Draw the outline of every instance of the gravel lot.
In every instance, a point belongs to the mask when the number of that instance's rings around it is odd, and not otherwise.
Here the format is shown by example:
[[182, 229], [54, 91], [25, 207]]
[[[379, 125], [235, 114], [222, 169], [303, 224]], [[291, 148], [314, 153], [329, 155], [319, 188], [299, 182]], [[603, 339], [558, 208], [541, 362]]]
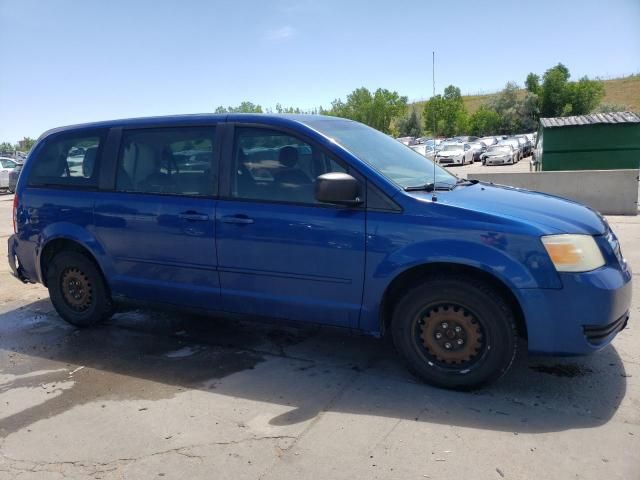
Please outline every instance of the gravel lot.
[[[323, 328], [282, 328], [232, 320], [137, 310], [120, 313], [107, 324], [91, 330], [75, 330], [63, 322], [52, 309], [46, 290], [39, 285], [23, 285], [9, 275], [6, 261], [0, 261], [0, 479], [64, 478], [141, 479], [162, 478], [271, 479], [455, 479], [640, 479], [640, 334], [636, 325], [640, 318], [639, 279], [637, 275], [631, 325], [617, 337], [613, 345], [596, 355], [582, 358], [532, 358], [522, 353], [510, 374], [495, 386], [470, 394], [443, 391], [420, 384], [407, 374], [389, 346], [381, 341]], [[610, 222], [621, 238], [623, 250], [636, 272], [640, 272], [640, 217], [609, 217]], [[4, 246], [11, 229], [11, 196], [0, 196], [0, 240]], [[461, 175], [476, 169], [529, 169], [525, 160], [514, 167], [467, 166], [452, 170]]]

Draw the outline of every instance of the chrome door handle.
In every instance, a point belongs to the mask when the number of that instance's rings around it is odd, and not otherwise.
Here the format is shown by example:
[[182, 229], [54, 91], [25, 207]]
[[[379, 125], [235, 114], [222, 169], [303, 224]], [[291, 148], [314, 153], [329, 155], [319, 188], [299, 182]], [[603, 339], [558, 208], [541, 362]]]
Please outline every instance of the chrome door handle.
[[222, 217], [222, 221], [225, 223], [234, 224], [242, 224], [240, 225], [253, 224], [254, 220], [245, 215], [233, 215], [231, 216], [226, 216]]
[[185, 212], [180, 214], [179, 213], [179, 218], [184, 220], [195, 221], [205, 221], [209, 219], [209, 216], [206, 214], [202, 214], [194, 212]]

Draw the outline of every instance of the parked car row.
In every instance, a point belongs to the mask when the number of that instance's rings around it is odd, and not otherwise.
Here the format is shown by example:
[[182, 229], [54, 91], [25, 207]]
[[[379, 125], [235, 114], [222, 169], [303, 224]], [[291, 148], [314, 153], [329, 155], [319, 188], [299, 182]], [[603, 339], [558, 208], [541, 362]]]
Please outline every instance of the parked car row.
[[512, 136], [503, 135], [482, 137], [472, 136], [458, 136], [445, 139], [433, 139], [425, 137], [401, 137], [396, 139], [429, 159], [433, 160], [442, 165], [462, 165], [480, 161], [483, 165], [514, 164], [526, 157], [532, 155], [536, 139], [537, 133], [528, 133]]

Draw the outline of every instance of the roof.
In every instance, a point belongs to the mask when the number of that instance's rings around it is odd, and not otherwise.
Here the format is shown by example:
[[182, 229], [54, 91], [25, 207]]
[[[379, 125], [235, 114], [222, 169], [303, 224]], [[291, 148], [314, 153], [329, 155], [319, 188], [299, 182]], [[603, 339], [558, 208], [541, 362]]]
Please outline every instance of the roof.
[[601, 124], [640, 123], [640, 115], [632, 112], [614, 112], [610, 113], [603, 113], [577, 116], [546, 118], [540, 118], [541, 127], [548, 128]]
[[43, 133], [39, 139], [55, 133], [73, 130], [98, 128], [163, 126], [179, 124], [188, 125], [206, 124], [215, 121], [236, 121], [257, 122], [278, 125], [295, 123], [306, 124], [307, 121], [320, 119], [325, 120], [348, 120], [329, 116], [298, 114], [273, 114], [241, 113], [219, 114], [203, 113], [199, 114], [189, 114], [133, 118], [103, 121], [64, 126], [51, 129]]

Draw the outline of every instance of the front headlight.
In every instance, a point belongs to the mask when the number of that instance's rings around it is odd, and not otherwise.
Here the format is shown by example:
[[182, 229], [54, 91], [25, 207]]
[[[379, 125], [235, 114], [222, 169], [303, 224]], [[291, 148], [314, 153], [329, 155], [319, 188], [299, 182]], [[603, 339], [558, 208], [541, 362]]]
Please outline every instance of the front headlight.
[[557, 271], [562, 272], [584, 272], [596, 269], [604, 265], [605, 261], [601, 252], [593, 237], [589, 235], [567, 234], [562, 234], [558, 235], [550, 235], [541, 237], [542, 242]]

